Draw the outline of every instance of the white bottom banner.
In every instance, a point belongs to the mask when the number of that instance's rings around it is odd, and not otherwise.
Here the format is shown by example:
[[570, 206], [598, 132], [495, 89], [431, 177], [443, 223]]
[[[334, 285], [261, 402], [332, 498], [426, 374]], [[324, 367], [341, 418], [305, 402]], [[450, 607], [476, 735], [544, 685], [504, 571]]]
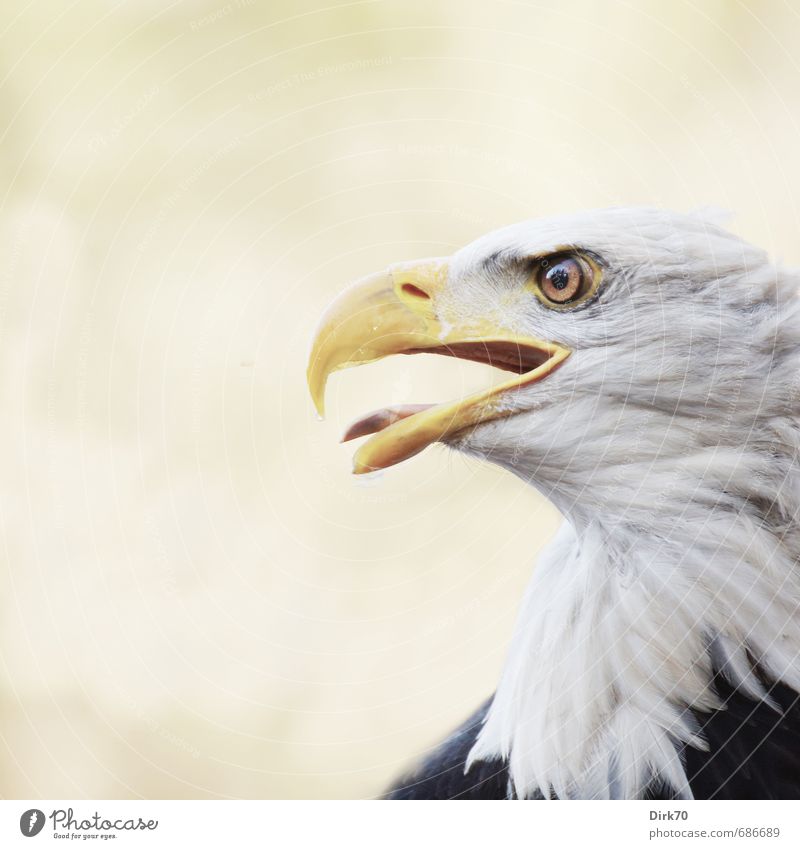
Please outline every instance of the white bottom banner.
[[484, 849], [515, 845], [538, 847], [547, 845], [606, 847], [682, 846], [747, 847], [800, 847], [800, 802], [532, 802], [515, 804], [502, 802], [256, 801], [22, 801], [0, 801], [0, 846], [36, 846], [32, 841], [60, 844], [94, 841], [121, 847], [256, 846], [297, 847], [379, 847], [383, 849], [438, 846], [477, 847]]

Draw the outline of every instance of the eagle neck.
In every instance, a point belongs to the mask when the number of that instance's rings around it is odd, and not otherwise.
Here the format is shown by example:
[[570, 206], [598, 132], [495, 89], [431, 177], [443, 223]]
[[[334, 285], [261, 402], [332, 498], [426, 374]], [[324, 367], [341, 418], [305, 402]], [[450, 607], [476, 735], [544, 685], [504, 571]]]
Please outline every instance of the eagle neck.
[[794, 581], [792, 558], [774, 534], [738, 526], [733, 511], [726, 522], [716, 513], [713, 521], [717, 524], [698, 545], [698, 529], [684, 522], [684, 533], [641, 527], [617, 521], [613, 524], [577, 515], [565, 523], [540, 558], [523, 602], [505, 670], [471, 759], [506, 757], [515, 794], [589, 798], [641, 797], [653, 782], [669, 785], [677, 796], [692, 797], [679, 752], [683, 746], [706, 747], [694, 715], [721, 707], [711, 681], [718, 669], [754, 699], [767, 698], [752, 661], [755, 657], [760, 672], [800, 690], [799, 662], [790, 647], [800, 644], [800, 624], [792, 600], [800, 595], [786, 591], [787, 581]]

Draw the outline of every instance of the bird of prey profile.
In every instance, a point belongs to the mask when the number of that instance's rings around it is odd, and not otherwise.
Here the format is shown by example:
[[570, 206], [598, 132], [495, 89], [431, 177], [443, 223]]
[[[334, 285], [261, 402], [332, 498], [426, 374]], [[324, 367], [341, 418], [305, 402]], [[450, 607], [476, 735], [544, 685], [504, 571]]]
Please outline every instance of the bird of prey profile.
[[772, 263], [764, 251], [727, 232], [710, 216], [628, 207], [529, 221], [490, 233], [448, 257], [394, 265], [346, 290], [327, 311], [313, 343], [308, 372], [310, 391], [320, 411], [329, 373], [396, 354], [437, 353], [490, 364], [509, 374], [491, 389], [441, 404], [397, 406], [369, 414], [352, 425], [345, 438], [370, 437], [355, 453], [354, 473], [391, 467], [436, 442], [500, 465], [543, 493], [564, 514], [561, 529], [540, 556], [522, 606], [501, 680], [492, 699], [386, 795], [394, 798], [800, 798], [800, 308], [800, 275]]

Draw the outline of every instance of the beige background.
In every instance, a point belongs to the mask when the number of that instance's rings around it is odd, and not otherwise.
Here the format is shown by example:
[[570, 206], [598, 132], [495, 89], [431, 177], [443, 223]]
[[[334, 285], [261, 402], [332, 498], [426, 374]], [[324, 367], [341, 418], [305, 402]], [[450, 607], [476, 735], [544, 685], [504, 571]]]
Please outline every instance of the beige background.
[[501, 224], [572, 208], [641, 202], [686, 209], [711, 204], [735, 210], [734, 228], [789, 261], [800, 262], [797, 201], [800, 182], [800, 13], [787, 2], [411, 2], [295, 3], [82, 1], [7, 3], [0, 27], [0, 154], [1, 536], [0, 795], [22, 797], [368, 797], [491, 692], [535, 553], [557, 526], [553, 509], [511, 477], [436, 448], [375, 480], [354, 480], [348, 472], [351, 449], [336, 442], [349, 417], [389, 402], [449, 399], [488, 378], [479, 365], [405, 357], [333, 379], [328, 422], [317, 423], [304, 387], [305, 353], [324, 304], [349, 280], [398, 260], [442, 254]]

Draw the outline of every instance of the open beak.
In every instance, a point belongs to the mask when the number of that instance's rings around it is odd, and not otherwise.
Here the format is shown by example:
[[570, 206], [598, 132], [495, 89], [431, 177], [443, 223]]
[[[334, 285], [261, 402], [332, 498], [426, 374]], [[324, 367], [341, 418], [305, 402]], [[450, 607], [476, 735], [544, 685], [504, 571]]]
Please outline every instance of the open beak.
[[509, 395], [550, 375], [570, 354], [570, 349], [538, 338], [511, 334], [488, 319], [466, 324], [446, 320], [436, 302], [447, 280], [447, 261], [437, 259], [411, 265], [394, 266], [391, 270], [366, 277], [341, 294], [327, 310], [314, 339], [307, 372], [309, 388], [318, 412], [323, 415], [325, 386], [331, 372], [375, 361], [393, 354], [436, 353], [488, 364], [516, 375], [491, 388], [448, 403], [433, 405], [405, 405], [372, 412], [350, 425], [342, 441], [374, 434], [355, 454], [353, 472], [358, 474], [386, 468], [417, 454], [433, 442], [444, 440], [467, 428], [512, 414]]

